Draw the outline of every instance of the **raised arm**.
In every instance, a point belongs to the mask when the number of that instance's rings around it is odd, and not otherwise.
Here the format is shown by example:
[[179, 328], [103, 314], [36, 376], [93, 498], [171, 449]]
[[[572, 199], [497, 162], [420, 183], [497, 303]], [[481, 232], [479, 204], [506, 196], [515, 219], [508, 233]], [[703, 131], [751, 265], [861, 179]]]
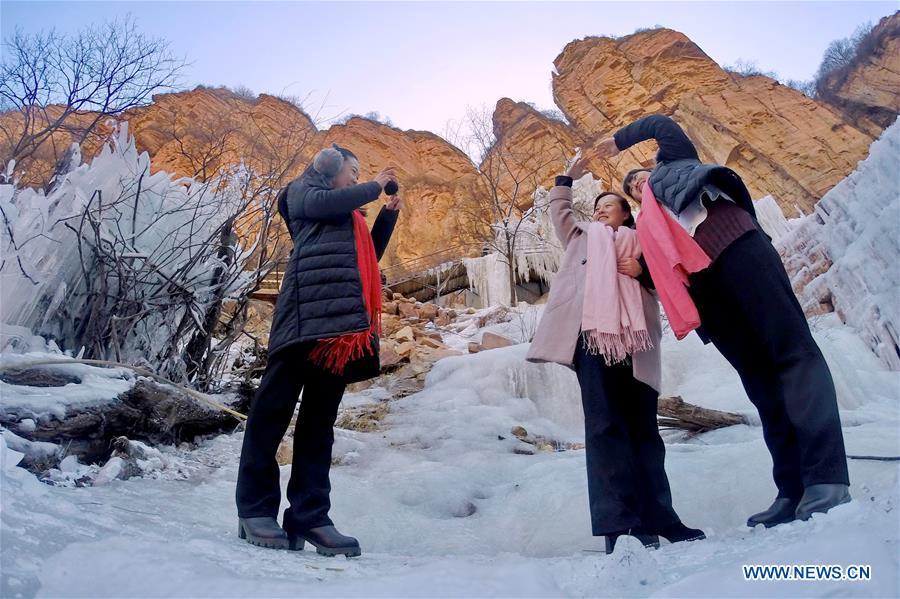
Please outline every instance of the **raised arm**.
[[696, 148], [680, 126], [673, 120], [667, 116], [659, 114], [655, 114], [640, 119], [618, 130], [613, 137], [617, 150], [622, 151], [636, 144], [649, 139], [653, 139], [657, 141], [659, 148], [657, 156], [657, 162], [662, 162], [683, 159], [698, 159]]
[[290, 213], [308, 220], [333, 220], [351, 215], [352, 211], [378, 198], [383, 188], [376, 180], [335, 190], [307, 188], [304, 193], [300, 180], [290, 183], [287, 190], [286, 201]]
[[583, 232], [579, 229], [572, 204], [572, 178], [568, 176], [558, 176], [556, 180], [556, 184], [551, 190], [548, 197], [550, 214], [555, 232], [565, 250], [571, 241]]

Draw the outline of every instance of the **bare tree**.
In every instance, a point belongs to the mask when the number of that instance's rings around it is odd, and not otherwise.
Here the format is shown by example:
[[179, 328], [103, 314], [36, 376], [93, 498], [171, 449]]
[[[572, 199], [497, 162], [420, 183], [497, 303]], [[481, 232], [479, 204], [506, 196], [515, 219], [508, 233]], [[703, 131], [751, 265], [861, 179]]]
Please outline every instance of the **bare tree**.
[[856, 65], [867, 59], [877, 50], [878, 40], [872, 23], [866, 23], [859, 26], [850, 37], [833, 40], [826, 49], [813, 81], [817, 98], [825, 100], [834, 99], [834, 90], [840, 87], [848, 75]]
[[151, 129], [165, 139], [170, 139], [169, 147], [173, 149], [173, 158], [179, 162], [178, 166], [170, 164], [165, 165], [168, 171], [173, 165], [176, 172], [202, 182], [207, 182], [228, 172], [234, 166], [234, 161], [229, 154], [235, 144], [239, 144], [241, 123], [235, 110], [231, 110], [215, 115], [214, 122], [208, 122], [182, 112], [181, 103], [173, 103], [163, 108], [151, 124]]
[[154, 92], [172, 89], [185, 62], [170, 54], [168, 42], [142, 34], [129, 17], [85, 28], [73, 35], [59, 34], [54, 29], [30, 35], [17, 30], [10, 40], [5, 41], [0, 78], [0, 111], [6, 112], [0, 119], [0, 158], [4, 164], [13, 159], [22, 166], [49, 142], [55, 161], [61, 159], [53, 134], [60, 132], [67, 134], [63, 151], [73, 142], [80, 145], [86, 141], [104, 121], [150, 101]]
[[523, 226], [525, 213], [532, 208], [532, 196], [538, 186], [544, 184], [548, 169], [564, 162], [566, 151], [560, 141], [551, 136], [543, 136], [537, 145], [519, 146], [497, 138], [491, 114], [487, 108], [470, 108], [462, 125], [448, 125], [447, 132], [455, 136], [456, 141], [463, 144], [463, 149], [479, 161], [477, 168], [479, 177], [470, 192], [475, 201], [463, 202], [461, 207], [472, 229], [471, 234], [482, 241], [486, 250], [500, 255], [508, 271], [511, 305], [516, 305], [516, 256], [526, 230]]
[[[280, 190], [298, 175], [313, 149], [317, 131], [315, 127], [291, 127], [286, 130], [273, 130], [265, 117], [242, 105], [217, 121], [219, 128], [213, 131], [212, 125], [201, 131], [191, 130], [190, 142], [179, 143], [190, 163], [199, 167], [198, 175], [226, 176], [231, 181], [239, 175], [244, 206], [220, 230], [219, 248], [227, 247], [226, 239], [234, 238], [258, 240], [245, 264], [246, 274], [253, 278], [242, 295], [230, 298], [225, 293], [227, 286], [219, 284], [227, 275], [232, 257], [226, 252], [219, 256], [225, 265], [214, 273], [218, 292], [207, 307], [202, 326], [196, 329], [184, 352], [184, 362], [187, 366], [186, 376], [201, 388], [208, 388], [227, 366], [225, 360], [229, 348], [244, 332], [252, 296], [260, 287], [266, 277], [284, 266], [291, 245], [286, 227], [277, 214], [276, 197]], [[223, 309], [228, 299], [233, 300], [227, 315]]]
[[227, 251], [217, 257], [224, 263], [212, 271], [214, 295], [206, 305], [201, 326], [193, 328], [182, 355], [186, 370], [185, 376], [201, 388], [208, 388], [228, 366], [226, 360], [230, 346], [244, 335], [253, 296], [270, 274], [277, 280], [277, 272], [286, 260], [290, 246], [287, 230], [277, 213], [275, 198], [279, 190], [297, 176], [313, 151], [318, 132], [315, 122], [303, 108], [303, 99], [282, 97], [298, 110], [295, 121], [274, 125], [269, 111], [259, 110], [257, 98], [247, 98], [226, 90], [224, 107], [213, 115], [191, 115], [183, 113], [178, 102], [164, 105], [152, 126], [168, 147], [166, 167], [201, 182], [234, 183], [239, 181], [241, 195], [247, 206], [223, 225], [219, 233], [219, 248], [228, 247], [226, 240], [235, 238], [241, 241], [259, 240], [245, 264], [245, 271], [254, 277], [243, 295], [232, 297], [225, 295], [227, 287], [219, 285], [233, 258]]

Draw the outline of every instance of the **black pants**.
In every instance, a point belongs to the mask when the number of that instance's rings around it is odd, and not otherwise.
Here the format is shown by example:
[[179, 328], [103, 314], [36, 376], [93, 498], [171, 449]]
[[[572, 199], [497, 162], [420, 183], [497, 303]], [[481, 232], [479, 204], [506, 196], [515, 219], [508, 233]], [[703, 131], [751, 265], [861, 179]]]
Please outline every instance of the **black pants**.
[[773, 460], [773, 475], [780, 497], [799, 498], [806, 486], [823, 483], [850, 484], [833, 379], [822, 353], [812, 337], [803, 311], [793, 291], [779, 255], [770, 242], [756, 230], [738, 239], [723, 252], [710, 268], [692, 276], [690, 292], [700, 313], [703, 332], [737, 371], [750, 400], [760, 412], [764, 438]]
[[593, 534], [598, 536], [637, 527], [654, 532], [678, 522], [679, 518], [673, 509], [670, 489], [664, 466], [665, 450], [657, 425], [657, 391], [633, 377], [631, 363], [606, 365], [602, 356], [588, 354], [581, 340], [575, 352], [574, 364], [581, 391], [585, 420], [586, 459], [590, 510]]
[[329, 473], [332, 459], [333, 427], [345, 387], [342, 379], [312, 366], [307, 359], [310, 345], [299, 345], [284, 349], [271, 357], [251, 406], [244, 436], [237, 483], [236, 498], [239, 517], [277, 517], [281, 496], [278, 465], [276, 459], [277, 449], [291, 421], [301, 390], [303, 395], [294, 431], [293, 460], [287, 495], [290, 508], [285, 514], [283, 526], [287, 529], [302, 531], [313, 527], [331, 524], [328, 514], [330, 507], [330, 487]]

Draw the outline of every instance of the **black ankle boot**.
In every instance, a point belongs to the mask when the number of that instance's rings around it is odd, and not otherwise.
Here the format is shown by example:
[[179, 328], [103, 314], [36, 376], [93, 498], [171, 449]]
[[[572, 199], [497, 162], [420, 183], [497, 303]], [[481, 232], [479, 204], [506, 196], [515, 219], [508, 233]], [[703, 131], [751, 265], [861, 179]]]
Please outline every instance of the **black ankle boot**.
[[759, 513], [750, 516], [747, 522], [747, 526], [752, 528], [761, 524], [768, 528], [781, 524], [793, 521], [795, 518], [795, 512], [799, 503], [799, 499], [778, 496], [774, 501], [770, 507]]
[[605, 535], [605, 547], [607, 555], [613, 553], [618, 538], [623, 535], [632, 536], [638, 539], [646, 548], [659, 549], [659, 539], [657, 535], [644, 533], [641, 529], [633, 528]]
[[848, 485], [840, 484], [815, 484], [807, 487], [796, 509], [795, 515], [797, 519], [803, 520], [807, 520], [811, 517], [813, 513], [824, 513], [836, 506], [851, 501]]
[[253, 517], [251, 518], [239, 518], [239, 522], [238, 535], [240, 539], [245, 539], [250, 543], [258, 546], [279, 549], [289, 549], [289, 539], [287, 533], [278, 525], [277, 520], [273, 517]]
[[686, 527], [681, 521], [658, 530], [658, 534], [671, 543], [693, 541], [706, 539], [705, 533], [700, 529], [694, 529]]
[[328, 556], [344, 555], [348, 557], [355, 557], [361, 555], [361, 550], [357, 539], [342, 534], [332, 525], [311, 528], [302, 532], [289, 532], [290, 542], [292, 551], [302, 549], [306, 540], [315, 547], [318, 554]]

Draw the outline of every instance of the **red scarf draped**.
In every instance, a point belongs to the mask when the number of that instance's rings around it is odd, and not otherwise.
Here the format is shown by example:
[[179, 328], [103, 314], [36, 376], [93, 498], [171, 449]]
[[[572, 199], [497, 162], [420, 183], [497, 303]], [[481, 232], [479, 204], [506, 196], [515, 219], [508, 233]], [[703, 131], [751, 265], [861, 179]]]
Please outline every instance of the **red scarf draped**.
[[373, 354], [372, 335], [380, 336], [381, 329], [382, 292], [380, 271], [372, 237], [364, 217], [357, 209], [352, 213], [357, 253], [357, 259], [362, 288], [364, 303], [368, 314], [370, 325], [368, 330], [357, 332], [319, 340], [310, 354], [310, 358], [313, 363], [338, 375], [343, 375], [346, 365], [352, 360], [360, 359], [366, 354]]

